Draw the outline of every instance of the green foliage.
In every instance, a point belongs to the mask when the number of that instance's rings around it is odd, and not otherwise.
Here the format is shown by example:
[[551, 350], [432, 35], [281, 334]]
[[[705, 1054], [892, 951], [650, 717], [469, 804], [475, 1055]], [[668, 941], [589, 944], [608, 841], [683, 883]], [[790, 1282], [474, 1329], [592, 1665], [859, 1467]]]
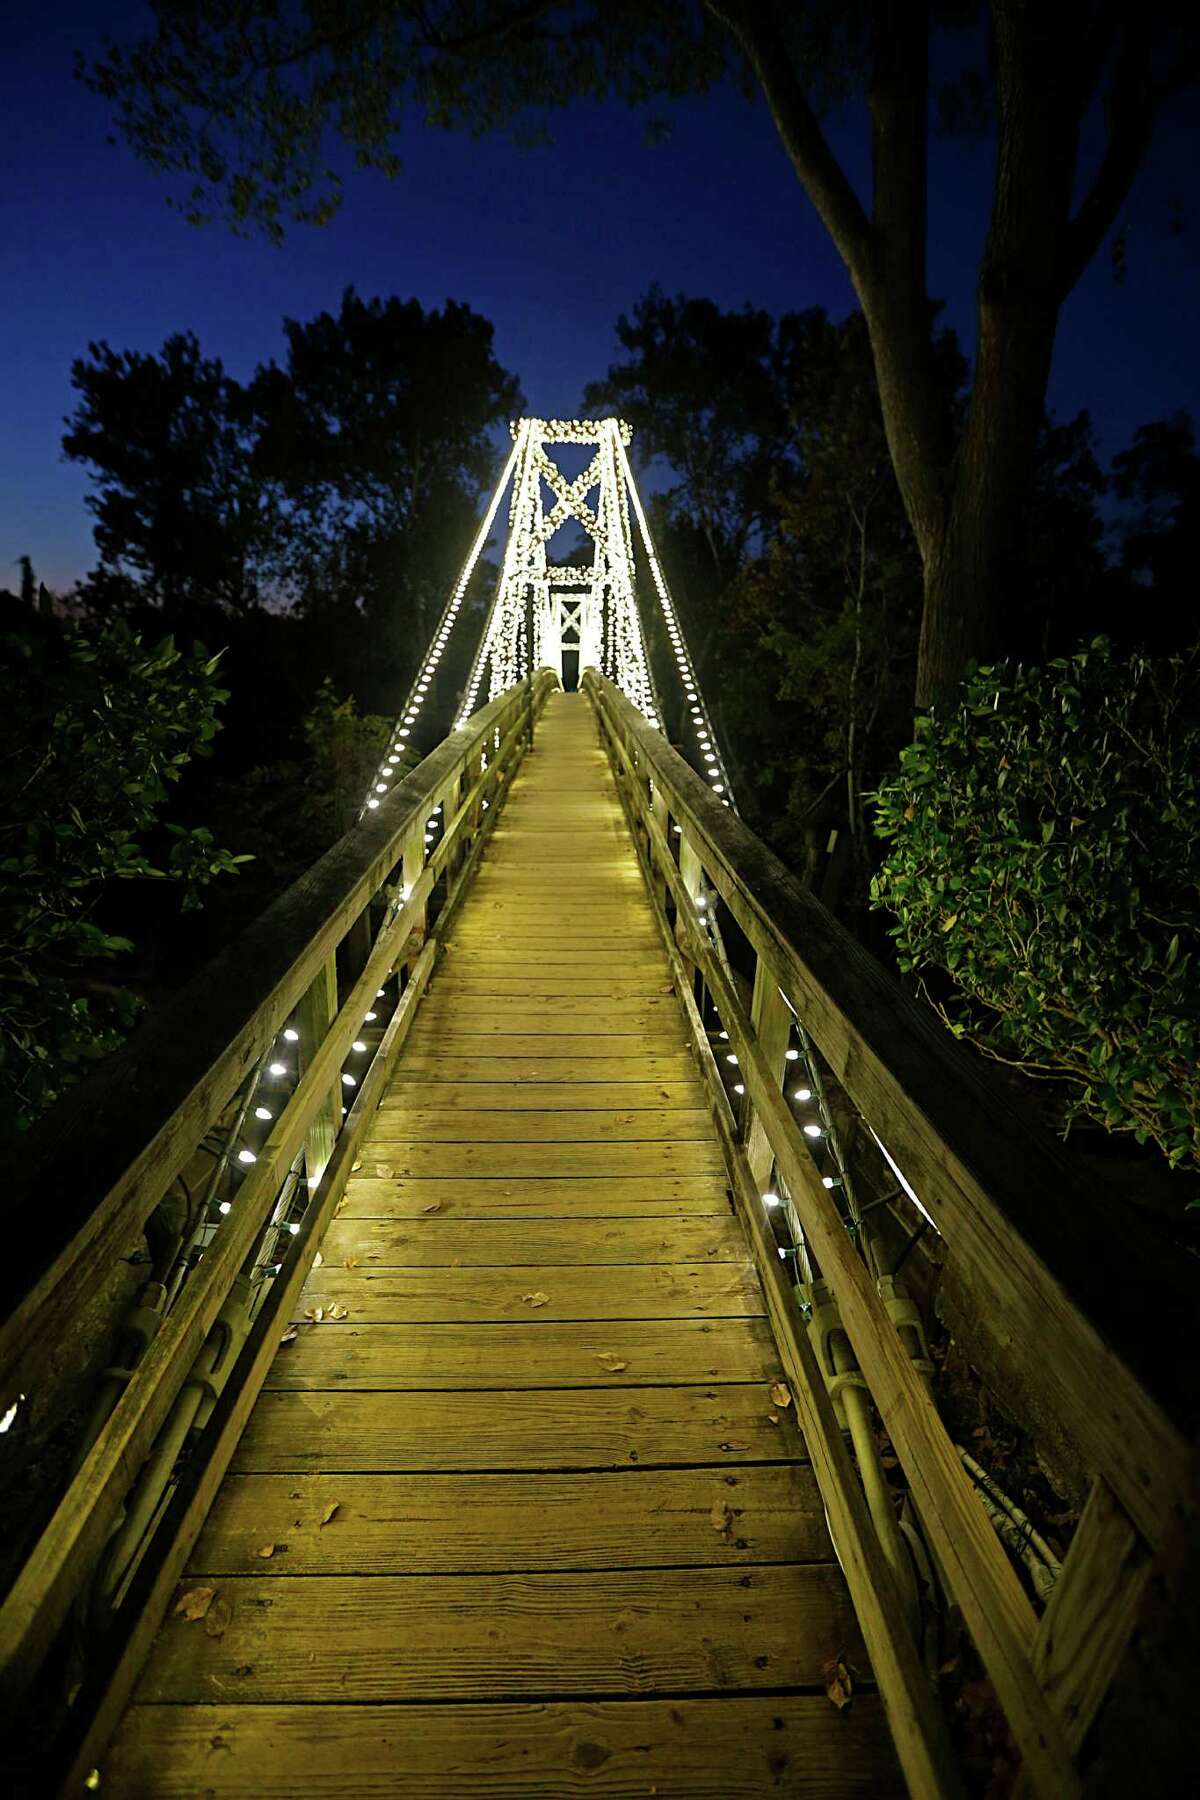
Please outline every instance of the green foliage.
[[1173, 1165], [1200, 1161], [1200, 681], [1200, 652], [1168, 659], [1117, 656], [1106, 639], [1038, 670], [1001, 665], [971, 673], [956, 704], [933, 712], [917, 742], [902, 753], [899, 775], [876, 794], [876, 828], [890, 848], [873, 888], [874, 903], [891, 911], [902, 971], [947, 971], [955, 991], [939, 1008], [953, 1032], [1033, 1076], [1065, 1082], [1069, 1112], [1159, 1146]]
[[[128, 992], [96, 977], [95, 967], [132, 950], [131, 942], [96, 915], [116, 883], [133, 879], [170, 880], [180, 885], [185, 909], [197, 907], [205, 884], [251, 859], [219, 847], [210, 830], [161, 821], [171, 789], [194, 756], [208, 756], [226, 691], [218, 684], [218, 660], [199, 647], [183, 654], [169, 636], [153, 646], [118, 620], [97, 631], [70, 622], [59, 630], [35, 622], [1, 639], [6, 699], [0, 722], [0, 1087], [9, 1124], [23, 1130], [88, 1064], [115, 1047], [134, 1020], [138, 1004]], [[154, 857], [148, 838], [164, 822], [165, 856]]]

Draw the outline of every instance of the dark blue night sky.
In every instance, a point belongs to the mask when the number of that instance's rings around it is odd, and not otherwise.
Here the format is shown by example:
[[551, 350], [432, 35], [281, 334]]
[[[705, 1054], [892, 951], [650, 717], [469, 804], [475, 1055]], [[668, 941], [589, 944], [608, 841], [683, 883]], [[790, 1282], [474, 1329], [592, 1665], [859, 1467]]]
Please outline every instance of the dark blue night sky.
[[[345, 207], [331, 228], [294, 231], [281, 249], [186, 225], [166, 206], [166, 187], [121, 147], [107, 146], [104, 107], [71, 78], [73, 52], [97, 50], [104, 22], [121, 37], [136, 31], [143, 7], [50, 0], [11, 9], [3, 31], [4, 156], [0, 176], [0, 340], [4, 345], [0, 450], [0, 586], [15, 580], [7, 566], [25, 552], [51, 587], [67, 587], [93, 560], [83, 472], [60, 461], [61, 420], [70, 407], [69, 362], [93, 339], [153, 352], [171, 331], [189, 329], [239, 377], [281, 350], [280, 320], [333, 307], [348, 283], [365, 296], [398, 294], [434, 307], [453, 296], [494, 321], [499, 360], [518, 374], [534, 413], [574, 413], [586, 381], [604, 372], [615, 350], [613, 323], [650, 283], [735, 306], [746, 301], [776, 311], [821, 304], [839, 317], [853, 305], [848, 278], [791, 171], [764, 111], [728, 92], [670, 110], [670, 141], [650, 148], [638, 120], [619, 107], [576, 108], [555, 120], [553, 147], [522, 152], [502, 141], [413, 130], [400, 146], [407, 170], [396, 184], [370, 174], [349, 180]], [[1060, 417], [1090, 408], [1106, 455], [1121, 446], [1139, 423], [1183, 407], [1200, 414], [1200, 222], [1190, 193], [1200, 144], [1195, 97], [1184, 97], [1165, 124], [1129, 209], [1129, 273], [1118, 287], [1104, 253], [1064, 308], [1049, 400]], [[974, 266], [984, 226], [990, 169], [987, 141], [935, 141], [929, 284], [970, 349]], [[862, 176], [866, 150], [851, 118], [829, 128], [853, 175]], [[1173, 207], [1183, 197], [1182, 229], [1173, 229]]]

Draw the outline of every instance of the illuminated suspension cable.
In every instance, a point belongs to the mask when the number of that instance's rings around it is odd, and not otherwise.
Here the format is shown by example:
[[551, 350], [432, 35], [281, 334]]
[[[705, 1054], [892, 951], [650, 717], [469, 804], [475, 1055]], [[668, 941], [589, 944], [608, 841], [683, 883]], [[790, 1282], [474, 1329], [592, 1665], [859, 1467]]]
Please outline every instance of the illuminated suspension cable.
[[398, 771], [403, 754], [462, 606], [471, 577], [490, 534], [503, 493], [515, 467], [520, 443], [519, 438], [514, 445], [456, 584], [444, 609], [426, 654], [411, 685], [387, 749], [373, 780], [370, 792], [360, 813], [376, 808]]
[[691, 723], [696, 737], [698, 756], [713, 792], [736, 811], [732, 786], [671, 595], [659, 562], [624, 444], [617, 439], [624, 480], [633, 503], [643, 543], [687, 702]]

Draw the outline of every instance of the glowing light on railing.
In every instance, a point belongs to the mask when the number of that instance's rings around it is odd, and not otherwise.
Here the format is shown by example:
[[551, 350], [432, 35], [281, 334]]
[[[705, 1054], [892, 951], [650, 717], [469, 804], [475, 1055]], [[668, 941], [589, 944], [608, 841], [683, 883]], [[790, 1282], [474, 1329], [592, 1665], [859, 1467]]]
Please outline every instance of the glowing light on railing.
[[792, 1098], [798, 1102], [806, 1102], [812, 1099], [812, 1092], [810, 1088], [806, 1086], [801, 1086], [793, 1091]]
[[725, 1059], [728, 1064], [733, 1065], [737, 1065], [739, 1060], [736, 1054], [732, 1053], [727, 1054]]
[[287, 1226], [289, 1233], [293, 1235], [298, 1235], [300, 1230], [300, 1222], [290, 1221]]
[[257, 1106], [254, 1110], [256, 1118], [263, 1121], [270, 1121], [273, 1117], [272, 1112], [267, 1108], [263, 1106]]
[[353, 1087], [357, 1085], [357, 1078], [351, 1074], [344, 1072], [341, 1077], [342, 1083], [348, 1087]]
[[377, 1018], [377, 1013], [374, 1011], [369, 1011], [364, 1016], [364, 1023], [369, 1023], [374, 1022]]
[[21, 1393], [0, 1418], [0, 1434], [7, 1433], [14, 1422], [20, 1405], [25, 1401], [25, 1395]]
[[745, 1089], [744, 1084], [738, 1083], [733, 1085], [733, 1092], [738, 1095], [741, 1095], [745, 1093]]
[[761, 1196], [763, 1203], [767, 1206], [772, 1208], [777, 1207], [781, 1204], [781, 1199], [779, 1195], [773, 1192], [767, 1192]]
[[231, 1203], [228, 1201], [223, 1201], [219, 1203], [218, 1210], [221, 1215], [227, 1215], [231, 1210]]
[[808, 1123], [803, 1128], [804, 1134], [814, 1140], [818, 1140], [824, 1136], [823, 1128], [820, 1125], [813, 1123]]
[[359, 1053], [365, 1052], [368, 1047], [364, 1041], [357, 1040], [352, 1043], [351, 1047], [352, 1051]]
[[251, 1164], [255, 1163], [257, 1159], [255, 1153], [246, 1148], [243, 1148], [238, 1151], [238, 1161], [244, 1164]]
[[299, 1034], [295, 1029], [287, 1028], [281, 1033], [285, 1040], [289, 1042], [297, 1042], [299, 1038]]
[[288, 1074], [288, 1066], [280, 1062], [274, 1062], [269, 1065], [269, 1073], [277, 1077], [282, 1077]]

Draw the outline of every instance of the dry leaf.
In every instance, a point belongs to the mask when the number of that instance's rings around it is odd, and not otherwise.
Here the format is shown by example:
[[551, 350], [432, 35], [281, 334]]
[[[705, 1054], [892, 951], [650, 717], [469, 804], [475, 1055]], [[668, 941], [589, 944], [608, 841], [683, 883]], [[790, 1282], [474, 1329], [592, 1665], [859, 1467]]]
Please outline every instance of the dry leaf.
[[532, 1307], [537, 1308], [548, 1304], [549, 1296], [540, 1290], [526, 1293], [520, 1298]]
[[786, 1408], [791, 1404], [792, 1398], [789, 1388], [785, 1383], [778, 1381], [771, 1386], [770, 1395], [772, 1402], [781, 1408]]
[[323, 1256], [321, 1252], [317, 1251], [314, 1257], [311, 1268], [316, 1269], [323, 1265]]
[[257, 1556], [264, 1559], [268, 1559], [272, 1557], [276, 1547], [274, 1543], [270, 1542], [259, 1547], [256, 1552]]
[[850, 1671], [844, 1661], [839, 1658], [831, 1658], [822, 1666], [822, 1673], [827, 1695], [833, 1704], [839, 1711], [843, 1710], [850, 1704], [853, 1692], [853, 1681]]
[[193, 1622], [205, 1618], [214, 1599], [216, 1590], [206, 1586], [200, 1586], [189, 1590], [181, 1596], [174, 1609], [175, 1614], [182, 1614], [188, 1622]]
[[348, 1309], [333, 1303], [328, 1310], [328, 1316], [331, 1321], [336, 1321], [344, 1319], [348, 1316]]
[[224, 1595], [217, 1595], [204, 1620], [205, 1631], [208, 1636], [215, 1639], [222, 1637], [232, 1618], [232, 1604]]
[[279, 1340], [281, 1345], [289, 1343], [295, 1340], [298, 1334], [298, 1326], [294, 1323], [288, 1326], [288, 1327]]
[[779, 1415], [776, 1413], [769, 1413], [767, 1416], [769, 1425], [777, 1426], [779, 1423]]
[[664, 1087], [659, 1089], [660, 1096], [664, 1099], [670, 1099], [671, 1095], [670, 1090]]
[[334, 1217], [340, 1216], [348, 1204], [349, 1195], [343, 1195], [337, 1204], [334, 1210]]
[[615, 1373], [626, 1370], [629, 1366], [627, 1360], [623, 1360], [611, 1352], [597, 1353], [596, 1358], [608, 1372]]
[[324, 1315], [324, 1307], [318, 1306], [314, 1308], [306, 1309], [305, 1317], [318, 1323], [322, 1322]]
[[733, 1515], [727, 1503], [720, 1498], [713, 1502], [710, 1514], [710, 1520], [714, 1530], [720, 1533], [725, 1533], [731, 1531], [733, 1520]]
[[358, 1258], [352, 1256], [345, 1259], [344, 1266], [347, 1270], [352, 1270], [358, 1266]]
[[391, 1166], [380, 1164], [376, 1164], [374, 1171], [376, 1178], [390, 1179], [394, 1178], [395, 1172]]
[[352, 1163], [351, 1173], [355, 1173], [362, 1169], [362, 1163], [361, 1159]]
[[634, 1121], [634, 1113], [625, 1113], [623, 1114], [617, 1114], [615, 1122], [619, 1125], [631, 1125]]
[[333, 1519], [340, 1509], [340, 1502], [336, 1500], [328, 1503], [318, 1523], [321, 1529]]
[[749, 1444], [732, 1441], [723, 1441], [717, 1447], [724, 1452], [743, 1452], [748, 1451], [750, 1447]]
[[438, 1212], [441, 1208], [442, 1204], [441, 1200], [435, 1200], [422, 1208], [423, 1214], [430, 1214]]

